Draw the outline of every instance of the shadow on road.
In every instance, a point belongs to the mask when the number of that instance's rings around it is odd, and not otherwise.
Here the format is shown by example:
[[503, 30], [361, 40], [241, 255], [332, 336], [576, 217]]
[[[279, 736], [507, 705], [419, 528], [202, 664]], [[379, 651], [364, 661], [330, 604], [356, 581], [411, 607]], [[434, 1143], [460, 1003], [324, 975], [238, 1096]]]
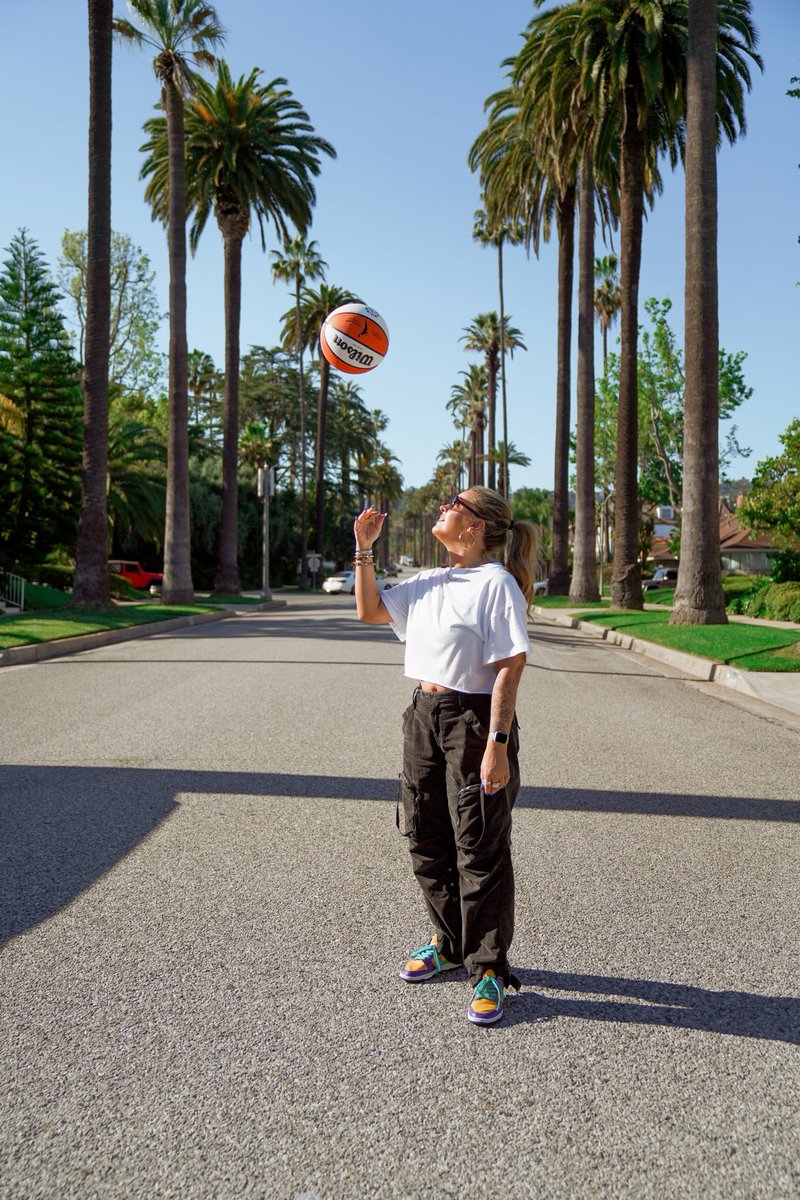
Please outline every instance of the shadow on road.
[[[239, 797], [290, 797], [395, 802], [397, 791], [396, 779], [246, 772], [164, 770], [126, 766], [93, 767], [20, 765], [3, 768], [0, 796], [0, 942], [54, 915], [119, 861], [173, 812], [181, 793]], [[596, 812], [663, 816], [800, 823], [800, 802], [757, 798], [523, 787], [517, 802], [518, 808], [571, 812]]]
[[[514, 968], [525, 990], [509, 1004], [507, 1023], [541, 1022], [560, 1017], [619, 1023], [663, 1026], [800, 1044], [800, 998], [714, 990], [658, 981]], [[548, 993], [558, 992], [571, 993], [568, 997], [542, 993], [542, 989]]]

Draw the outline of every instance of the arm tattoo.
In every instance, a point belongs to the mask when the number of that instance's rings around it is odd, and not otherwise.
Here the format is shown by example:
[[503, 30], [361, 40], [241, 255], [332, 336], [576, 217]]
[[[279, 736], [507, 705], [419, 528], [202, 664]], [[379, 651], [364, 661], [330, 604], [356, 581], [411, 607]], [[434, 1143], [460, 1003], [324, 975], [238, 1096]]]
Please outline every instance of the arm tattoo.
[[510, 732], [515, 709], [516, 698], [520, 677], [520, 673], [508, 667], [503, 667], [498, 671], [492, 692], [491, 707], [491, 731]]

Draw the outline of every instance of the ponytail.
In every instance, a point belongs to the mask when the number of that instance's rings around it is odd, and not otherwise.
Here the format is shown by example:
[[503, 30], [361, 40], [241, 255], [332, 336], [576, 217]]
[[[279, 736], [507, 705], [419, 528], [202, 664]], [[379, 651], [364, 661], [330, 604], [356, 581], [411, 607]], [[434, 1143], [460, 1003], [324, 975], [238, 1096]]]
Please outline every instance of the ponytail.
[[535, 525], [526, 520], [513, 520], [512, 509], [506, 500], [496, 491], [479, 485], [473, 485], [468, 490], [485, 525], [484, 540], [487, 552], [496, 554], [519, 585], [529, 609], [532, 603], [539, 544], [538, 530]]

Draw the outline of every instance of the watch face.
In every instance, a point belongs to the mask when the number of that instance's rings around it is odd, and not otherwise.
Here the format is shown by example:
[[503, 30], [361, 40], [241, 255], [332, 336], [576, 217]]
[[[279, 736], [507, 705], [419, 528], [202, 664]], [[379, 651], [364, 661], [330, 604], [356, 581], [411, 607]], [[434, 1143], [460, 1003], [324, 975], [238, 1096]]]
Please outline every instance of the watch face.
[[505, 733], [499, 732], [495, 732], [490, 734], [490, 738], [497, 743], [504, 744], [508, 742], [508, 735]]

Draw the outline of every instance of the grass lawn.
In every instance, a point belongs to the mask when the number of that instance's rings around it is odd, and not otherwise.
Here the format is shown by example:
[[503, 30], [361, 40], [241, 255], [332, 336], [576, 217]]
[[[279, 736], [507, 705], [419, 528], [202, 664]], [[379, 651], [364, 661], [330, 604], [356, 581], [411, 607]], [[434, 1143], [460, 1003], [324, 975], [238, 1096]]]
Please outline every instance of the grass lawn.
[[725, 626], [669, 626], [669, 611], [623, 612], [616, 609], [601, 613], [582, 610], [576, 617], [621, 631], [631, 636], [744, 669], [764, 671], [800, 671], [800, 626], [796, 632], [767, 626], [732, 623]]
[[127, 627], [189, 614], [216, 611], [217, 606], [209, 605], [179, 606], [145, 603], [128, 605], [110, 610], [73, 612], [62, 609], [57, 613], [26, 613], [0, 618], [0, 649], [32, 644], [111, 629]]
[[587, 609], [610, 608], [610, 600], [606, 599], [599, 601], [578, 605], [567, 596], [560, 596], [540, 595], [534, 597], [533, 605], [543, 608], [576, 608], [580, 606], [581, 610]]

